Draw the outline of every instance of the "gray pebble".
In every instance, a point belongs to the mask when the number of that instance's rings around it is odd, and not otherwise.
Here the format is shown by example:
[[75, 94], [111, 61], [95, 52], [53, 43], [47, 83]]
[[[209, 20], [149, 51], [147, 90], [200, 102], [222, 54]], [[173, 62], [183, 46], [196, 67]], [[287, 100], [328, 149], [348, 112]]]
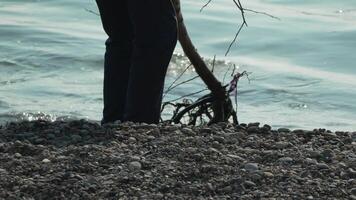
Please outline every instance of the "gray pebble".
[[251, 126], [247, 128], [247, 132], [250, 134], [257, 133], [259, 132], [259, 127], [255, 126]]
[[293, 158], [289, 157], [281, 157], [283, 158], [279, 158], [278, 161], [283, 164], [289, 164], [293, 162], [294, 161]]
[[47, 134], [47, 138], [50, 139], [55, 139], [56, 137], [54, 134], [50, 133], [51, 134]]
[[308, 158], [307, 158], [305, 159], [305, 163], [311, 165], [315, 165], [319, 163], [314, 159]]
[[254, 182], [250, 181], [245, 181], [244, 184], [245, 186], [250, 187], [255, 187], [256, 185]]
[[356, 195], [356, 188], [352, 188], [350, 191], [350, 194], [355, 195]]
[[7, 171], [7, 170], [0, 168], [0, 173], [6, 173]]
[[136, 143], [137, 141], [138, 140], [134, 137], [129, 137], [128, 140], [129, 143]]
[[277, 142], [276, 144], [275, 142], [275, 147], [278, 149], [284, 149], [288, 147], [289, 147], [289, 143], [287, 142]]
[[291, 132], [291, 130], [287, 128], [279, 128], [277, 131], [280, 133], [287, 133]]
[[329, 169], [329, 166], [327, 164], [323, 163], [318, 163], [317, 166], [318, 169]]
[[323, 136], [327, 138], [335, 138], [338, 136], [334, 133], [330, 132], [327, 132], [323, 133]]
[[182, 133], [186, 134], [184, 135], [192, 136], [196, 135], [194, 131], [192, 129], [188, 128], [185, 128], [181, 129]]
[[156, 128], [153, 129], [147, 132], [147, 136], [148, 135], [156, 137], [160, 135], [160, 129]]
[[23, 156], [19, 153], [15, 153], [14, 156], [17, 158], [21, 158]]
[[244, 166], [245, 170], [249, 172], [255, 172], [259, 170], [259, 167], [257, 163], [246, 163]]
[[142, 164], [141, 163], [137, 161], [132, 161], [134, 162], [130, 162], [129, 165], [129, 169], [132, 171], [137, 171], [141, 170], [142, 166]]
[[274, 177], [274, 174], [270, 172], [264, 172], [263, 175], [268, 178], [270, 178]]

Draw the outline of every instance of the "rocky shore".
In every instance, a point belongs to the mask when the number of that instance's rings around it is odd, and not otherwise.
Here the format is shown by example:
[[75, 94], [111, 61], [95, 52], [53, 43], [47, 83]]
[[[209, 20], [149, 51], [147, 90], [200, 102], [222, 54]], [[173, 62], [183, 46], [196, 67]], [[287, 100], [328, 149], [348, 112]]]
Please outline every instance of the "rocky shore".
[[235, 126], [225, 123], [210, 126], [194, 127], [179, 125], [156, 125], [125, 123], [120, 123], [103, 126], [85, 121], [57, 122], [35, 121], [31, 122], [11, 123], [0, 128], [0, 199], [299, 199], [356, 199], [356, 132], [333, 132], [322, 129], [316, 129], [311, 131], [282, 129], [272, 130], [270, 126], [254, 123]]

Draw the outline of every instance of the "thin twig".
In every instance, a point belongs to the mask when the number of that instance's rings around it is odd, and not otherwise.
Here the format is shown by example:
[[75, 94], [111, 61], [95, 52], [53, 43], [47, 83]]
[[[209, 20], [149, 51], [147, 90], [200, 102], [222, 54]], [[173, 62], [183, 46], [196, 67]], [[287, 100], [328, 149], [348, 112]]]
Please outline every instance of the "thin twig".
[[[206, 91], [210, 90], [206, 88], [204, 89], [203, 89], [199, 91], [195, 92], [185, 95], [182, 96], [176, 99], [168, 101], [170, 104], [170, 102], [174, 102], [182, 99], [186, 97], [192, 96], [203, 92]], [[165, 103], [167, 103], [166, 101]]]
[[183, 84], [187, 83], [196, 79], [200, 77], [197, 75], [198, 76], [194, 76], [194, 77], [181, 82], [172, 87], [171, 88], [169, 91], [166, 92], [168, 92]]
[[211, 72], [213, 73], [214, 71], [216, 59], [216, 55], [215, 54], [213, 60], [212, 64], [212, 68]]
[[230, 64], [228, 69], [225, 73], [223, 79], [223, 85], [225, 85], [225, 80], [227, 75], [231, 68], [231, 66]]
[[212, 1], [213, 0], [209, 0], [208, 2], [201, 7], [200, 12], [202, 12], [204, 8], [208, 6]]
[[168, 92], [172, 90], [173, 85], [180, 79], [189, 68], [190, 67], [192, 66], [191, 62], [183, 71], [171, 84], [168, 88], [164, 93], [163, 99], [165, 97]]
[[233, 45], [236, 41], [242, 29], [245, 24], [246, 23], [242, 23], [239, 28], [236, 34], [235, 35], [234, 39], [233, 39], [228, 48], [225, 54], [225, 56], [227, 56], [231, 49]]
[[243, 10], [254, 13], [259, 14], [260, 14], [270, 17], [274, 19], [281, 20], [280, 18], [270, 14], [266, 12], [258, 11], [246, 8], [243, 9]]
[[100, 16], [100, 14], [92, 10], [85, 8], [85, 12], [86, 11], [95, 15]]

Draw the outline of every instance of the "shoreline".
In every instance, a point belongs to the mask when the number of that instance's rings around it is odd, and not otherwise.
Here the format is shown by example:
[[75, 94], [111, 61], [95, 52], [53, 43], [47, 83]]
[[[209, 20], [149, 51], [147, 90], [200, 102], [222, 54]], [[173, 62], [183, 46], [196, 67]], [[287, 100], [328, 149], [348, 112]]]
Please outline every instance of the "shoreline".
[[291, 130], [283, 128], [272, 130], [270, 126], [257, 123], [235, 126], [228, 123], [220, 123], [210, 126], [193, 127], [182, 125], [156, 125], [128, 123], [121, 123], [102, 126], [83, 120], [65, 122], [57, 121], [53, 122], [39, 121], [12, 123], [0, 127], [0, 198], [9, 199], [61, 199], [65, 198], [78, 199], [237, 199], [356, 199], [356, 132], [333, 132], [323, 129], [307, 130]]

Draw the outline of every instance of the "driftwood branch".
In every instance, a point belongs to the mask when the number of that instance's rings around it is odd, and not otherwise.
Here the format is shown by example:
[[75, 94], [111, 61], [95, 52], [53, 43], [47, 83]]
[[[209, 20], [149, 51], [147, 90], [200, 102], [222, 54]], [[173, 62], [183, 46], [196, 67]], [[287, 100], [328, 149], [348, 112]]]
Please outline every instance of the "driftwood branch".
[[213, 108], [214, 112], [214, 116], [210, 123], [221, 121], [225, 121], [227, 120], [225, 115], [223, 106], [225, 101], [227, 97], [226, 92], [222, 85], [209, 69], [204, 61], [197, 51], [191, 40], [186, 27], [184, 23], [184, 19], [181, 11], [181, 7], [180, 0], [172, 0], [177, 16], [178, 26], [178, 39], [182, 47], [185, 54], [188, 58], [198, 74], [211, 92], [214, 98]]

